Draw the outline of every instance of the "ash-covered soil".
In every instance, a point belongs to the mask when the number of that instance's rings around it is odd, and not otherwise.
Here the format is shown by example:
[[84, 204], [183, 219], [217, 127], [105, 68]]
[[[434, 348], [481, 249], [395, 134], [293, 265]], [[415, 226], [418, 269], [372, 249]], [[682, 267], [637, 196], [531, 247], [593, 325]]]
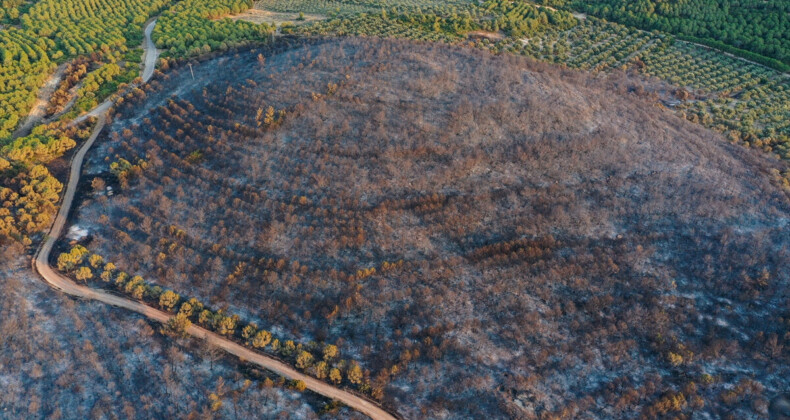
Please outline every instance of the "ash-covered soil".
[[[3, 337], [0, 349], [0, 381], [3, 391], [0, 401], [0, 419], [83, 419], [291, 418], [317, 419], [326, 400], [310, 394], [303, 394], [277, 382], [276, 378], [242, 365], [219, 350], [206, 347], [195, 341], [177, 341], [158, 333], [160, 326], [133, 313], [96, 302], [76, 300], [52, 289], [32, 272], [29, 260], [21, 256], [23, 249], [12, 244], [0, 250], [0, 331]], [[336, 414], [357, 419], [356, 414], [345, 409]]]
[[[654, 106], [641, 82], [623, 76], [595, 77], [514, 57], [440, 45], [352, 38], [300, 46], [273, 55], [249, 50], [198, 64], [170, 70], [122, 106], [91, 156], [87, 179], [101, 177], [119, 192], [111, 197], [97, 193], [84, 200], [76, 219], [95, 236], [88, 247], [133, 274], [237, 314], [286, 338], [337, 343], [344, 358], [360, 360], [372, 387], [383, 389], [384, 402], [409, 418], [625, 418], [664, 416], [766, 418], [769, 400], [790, 386], [790, 308], [788, 301], [790, 204], [773, 179], [784, 164], [738, 146]], [[120, 183], [108, 170], [117, 159], [146, 160], [148, 169], [131, 169]]]

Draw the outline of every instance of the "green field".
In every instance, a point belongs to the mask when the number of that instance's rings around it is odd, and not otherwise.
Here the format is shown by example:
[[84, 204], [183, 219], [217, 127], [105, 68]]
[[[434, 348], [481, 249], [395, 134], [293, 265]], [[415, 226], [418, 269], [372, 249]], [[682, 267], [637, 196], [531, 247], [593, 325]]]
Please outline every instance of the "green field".
[[790, 70], [790, 0], [764, 0], [693, 0], [673, 2], [653, 0], [541, 0], [539, 2], [557, 7], [582, 11], [598, 17], [647, 30], [657, 30], [726, 50], [786, 71]]

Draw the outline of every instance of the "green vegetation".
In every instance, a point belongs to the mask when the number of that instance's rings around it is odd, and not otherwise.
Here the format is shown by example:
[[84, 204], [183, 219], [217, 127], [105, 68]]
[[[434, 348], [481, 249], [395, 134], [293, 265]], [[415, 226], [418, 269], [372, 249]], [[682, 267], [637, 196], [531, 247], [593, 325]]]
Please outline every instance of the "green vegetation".
[[20, 17], [21, 26], [40, 37], [54, 39], [58, 51], [53, 53], [53, 58], [58, 59], [64, 56], [71, 57], [90, 53], [101, 50], [105, 51], [123, 46], [136, 46], [142, 42], [142, 27], [145, 21], [168, 5], [171, 0], [111, 0], [106, 4], [99, 5], [86, 0], [38, 0], [28, 12]]
[[173, 57], [198, 55], [214, 51], [222, 51], [234, 46], [238, 46], [250, 41], [267, 39], [271, 30], [266, 24], [258, 25], [248, 22], [223, 19], [227, 15], [240, 13], [248, 9], [252, 6], [251, 0], [233, 0], [229, 1], [215, 0], [183, 0], [162, 14], [154, 30], [153, 37], [158, 48], [165, 50], [164, 55]]
[[63, 185], [51, 175], [44, 165], [34, 165], [28, 169], [13, 166], [6, 160], [0, 157], [0, 175], [4, 180], [0, 190], [0, 243], [6, 238], [14, 239], [27, 245], [31, 243], [30, 236], [47, 226], [56, 212], [56, 204]]
[[[5, 28], [0, 32], [0, 110], [0, 140], [9, 137], [14, 129], [25, 117], [35, 99], [36, 93], [54, 67], [54, 62], [62, 62], [78, 56], [99, 52], [106, 54], [113, 50], [125, 51], [130, 45], [138, 45], [142, 39], [142, 24], [150, 17], [167, 5], [172, 0], [112, 0], [102, 6], [86, 0], [39, 0], [13, 21], [19, 25]], [[18, 13], [13, 10], [25, 10], [18, 1], [15, 7], [9, 2], [6, 17], [11, 18]]]
[[316, 34], [327, 35], [362, 35], [386, 37], [395, 37], [428, 41], [454, 42], [462, 39], [460, 35], [448, 28], [453, 24], [444, 19], [432, 14], [414, 15], [408, 15], [382, 13], [378, 14], [363, 14], [353, 17], [336, 19], [298, 28], [292, 27], [283, 27], [282, 32], [287, 33]]
[[[82, 56], [80, 64], [70, 67], [67, 77], [74, 76], [52, 99], [48, 111], [55, 112], [68, 101], [68, 89], [87, 74], [78, 94], [77, 109], [86, 110], [96, 104], [97, 100], [114, 92], [120, 83], [129, 81], [136, 76], [137, 65], [118, 64], [117, 58], [142, 40], [142, 24], [152, 15], [168, 4], [171, 0], [113, 0], [100, 4], [84, 0], [43, 0], [32, 2], [5, 0], [0, 19], [10, 25], [0, 30], [0, 151], [4, 168], [0, 173], [3, 195], [6, 200], [0, 232], [0, 242], [11, 239], [31, 243], [30, 236], [49, 225], [61, 187], [42, 165], [58, 157], [76, 145], [76, 141], [86, 135], [85, 127], [65, 129], [56, 124], [35, 127], [28, 136], [13, 138], [13, 131], [26, 117], [36, 99], [37, 92], [58, 63]], [[88, 73], [88, 69], [95, 67], [95, 71]]]
[[115, 62], [110, 62], [101, 66], [96, 70], [87, 74], [83, 81], [81, 86], [77, 91], [77, 101], [74, 108], [79, 113], [86, 112], [98, 105], [102, 101], [116, 92], [122, 84], [128, 84], [134, 79], [139, 76], [139, 63], [129, 62], [119, 64]]
[[542, 0], [542, 3], [579, 10], [605, 19], [648, 30], [658, 30], [677, 35], [759, 61], [763, 64], [781, 67], [785, 71], [790, 70], [790, 1], [786, 0], [765, 1], [761, 0], [698, 0], [676, 1], [644, 0]]
[[653, 34], [620, 25], [611, 24], [601, 20], [590, 18], [568, 31], [552, 31], [520, 43], [516, 42], [503, 42], [494, 47], [498, 49], [523, 54], [547, 61], [564, 64], [570, 67], [596, 71], [610, 70], [623, 67], [636, 57], [657, 48], [663, 48], [670, 44], [667, 37]]
[[38, 88], [44, 83], [48, 74], [54, 67], [46, 52], [54, 47], [54, 42], [47, 38], [40, 38], [34, 33], [12, 27], [0, 31], [0, 140], [9, 137], [14, 129], [24, 118], [35, 100]]
[[[508, 35], [514, 38], [533, 35], [549, 30], [566, 30], [576, 25], [577, 21], [570, 13], [537, 7], [521, 2], [517, 3], [504, 0], [490, 0], [479, 6], [468, 3], [459, 6], [453, 5], [415, 7], [405, 6], [382, 9], [375, 13], [364, 13], [353, 16], [341, 12], [336, 14], [341, 17], [298, 28], [287, 28], [286, 33], [296, 32], [308, 34], [367, 35], [404, 38], [433, 41], [454, 42], [463, 40], [469, 32], [476, 31], [492, 32], [494, 36]], [[280, 10], [289, 10], [283, 6]]]
[[620, 69], [631, 69], [662, 80], [680, 89], [677, 99], [681, 102], [676, 108], [679, 114], [691, 120], [726, 134], [731, 140], [748, 144], [790, 159], [790, 81], [777, 71], [728, 56], [716, 51], [678, 40], [659, 33], [651, 33], [588, 17], [581, 25], [567, 31], [551, 31], [530, 40], [524, 45], [507, 39], [488, 48], [532, 56], [539, 59], [565, 64], [570, 67], [600, 71], [612, 71]]
[[14, 0], [4, 0], [0, 20], [14, 25], [0, 29], [0, 132], [0, 141], [9, 138], [14, 130], [25, 118], [35, 100], [36, 93], [58, 63], [89, 55], [100, 61], [113, 57], [111, 63], [122, 61], [128, 64], [127, 68], [116, 69], [112, 64], [100, 63], [91, 67], [107, 66], [92, 76], [94, 85], [81, 91], [78, 109], [86, 110], [115, 91], [121, 83], [127, 83], [136, 77], [134, 69], [140, 58], [130, 59], [129, 51], [141, 44], [143, 24], [153, 16], [170, 7], [163, 15], [157, 30], [158, 43], [170, 56], [190, 55], [240, 44], [246, 41], [259, 39], [268, 32], [268, 28], [244, 22], [218, 21], [210, 20], [221, 16], [246, 10], [252, 5], [249, 0], [236, 0], [229, 2], [214, 0], [111, 0], [107, 3], [99, 4], [85, 0], [41, 0], [27, 3]]
[[7, 144], [1, 149], [4, 155], [13, 160], [25, 162], [47, 163], [56, 158], [75, 146], [75, 141], [59, 132], [52, 131], [48, 131], [42, 128], [37, 128], [34, 133], [28, 136], [18, 138]]
[[256, 7], [267, 10], [284, 13], [305, 13], [326, 15], [332, 17], [346, 17], [363, 13], [379, 13], [383, 10], [393, 8], [415, 10], [439, 8], [449, 8], [456, 7], [465, 8], [470, 6], [472, 2], [468, 0], [351, 0], [260, 0], [256, 3]]
[[32, 237], [48, 226], [56, 212], [56, 205], [63, 185], [50, 174], [45, 164], [60, 156], [76, 144], [75, 139], [80, 140], [88, 137], [90, 122], [64, 129], [55, 124], [44, 125], [34, 128], [31, 134], [5, 143], [0, 143], [0, 246], [9, 241], [17, 241], [27, 245], [32, 244]]
[[567, 30], [577, 25], [577, 21], [569, 12], [556, 11], [546, 8], [540, 8], [525, 2], [516, 2], [508, 0], [488, 0], [481, 6], [486, 14], [493, 15], [494, 19], [486, 21], [482, 26], [486, 29], [495, 32], [501, 30], [510, 36], [517, 38], [534, 35], [545, 30], [549, 27], [560, 30]]

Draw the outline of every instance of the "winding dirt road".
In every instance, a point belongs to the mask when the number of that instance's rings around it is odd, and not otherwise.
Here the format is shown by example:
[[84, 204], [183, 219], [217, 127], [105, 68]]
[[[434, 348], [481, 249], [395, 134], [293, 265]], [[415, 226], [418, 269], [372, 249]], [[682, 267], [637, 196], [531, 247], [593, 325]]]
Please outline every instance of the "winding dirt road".
[[[157, 19], [155, 18], [148, 22], [144, 29], [143, 54], [143, 68], [141, 72], [142, 83], [149, 81], [152, 76], [155, 69], [156, 60], [159, 56], [159, 52], [156, 48], [151, 38], [151, 35], [155, 26]], [[98, 118], [106, 114], [115, 102], [115, 98], [112, 96], [87, 113], [75, 118], [72, 123], [79, 123], [90, 117], [94, 117]]]
[[[167, 322], [171, 316], [165, 312], [138, 302], [100, 290], [77, 284], [54, 270], [49, 264], [49, 257], [54, 246], [64, 229], [75, 195], [80, 178], [83, 159], [108, 121], [106, 112], [113, 103], [100, 105], [91, 112], [99, 120], [88, 140], [81, 146], [71, 160], [68, 182], [59, 211], [48, 235], [35, 256], [33, 262], [34, 268], [53, 288], [76, 297], [95, 300], [137, 312], [153, 320], [163, 323]], [[192, 336], [202, 339], [248, 362], [253, 363], [288, 379], [303, 381], [308, 389], [331, 399], [337, 400], [354, 409], [376, 420], [395, 420], [394, 416], [385, 411], [376, 404], [352, 393], [335, 387], [297, 371], [284, 363], [260, 353], [255, 352], [219, 335], [193, 324], [186, 332]], [[143, 72], [143, 80], [147, 81], [153, 73], [153, 66], [157, 53], [150, 54], [150, 49], [146, 48], [145, 68]], [[153, 45], [150, 36], [155, 20], [145, 29], [146, 45]]]
[[155, 67], [156, 60], [159, 56], [159, 52], [156, 48], [151, 36], [157, 20], [157, 18], [153, 18], [146, 26], [144, 30], [144, 36], [143, 47], [144, 51], [143, 58], [143, 67], [141, 75], [143, 83], [149, 81], [153, 74]]

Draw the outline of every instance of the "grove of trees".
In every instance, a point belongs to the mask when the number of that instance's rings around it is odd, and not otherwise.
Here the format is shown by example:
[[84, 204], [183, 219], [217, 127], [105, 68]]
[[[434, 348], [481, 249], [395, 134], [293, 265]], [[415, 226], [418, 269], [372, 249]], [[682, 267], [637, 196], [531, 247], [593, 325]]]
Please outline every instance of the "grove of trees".
[[266, 24], [258, 25], [243, 21], [233, 21], [222, 17], [242, 12], [252, 7], [252, 0], [234, 0], [230, 1], [216, 0], [182, 0], [161, 15], [153, 33], [153, 37], [158, 48], [165, 50], [165, 54], [173, 57], [199, 55], [214, 51], [221, 51], [252, 41], [264, 41], [269, 38], [271, 30]]
[[658, 30], [701, 42], [763, 63], [790, 72], [790, 1], [786, 0], [765, 1], [759, 0], [693, 0], [676, 2], [651, 0], [540, 0], [539, 3], [574, 9], [616, 22], [648, 30]]

